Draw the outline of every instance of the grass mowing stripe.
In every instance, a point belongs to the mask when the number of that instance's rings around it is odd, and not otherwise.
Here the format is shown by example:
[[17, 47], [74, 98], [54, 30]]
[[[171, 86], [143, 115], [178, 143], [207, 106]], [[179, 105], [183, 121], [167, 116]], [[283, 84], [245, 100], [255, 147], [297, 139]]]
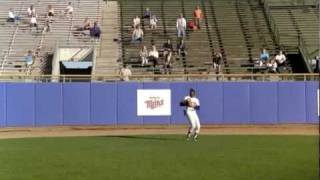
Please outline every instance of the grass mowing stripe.
[[209, 135], [201, 136], [198, 142], [186, 141], [183, 136], [171, 135], [154, 135], [152, 136], [121, 136], [89, 137], [43, 138], [14, 139], [0, 140], [0, 174], [1, 180], [24, 179], [45, 179], [49, 180], [62, 179], [80, 180], [85, 179], [95, 180], [106, 179], [136, 179], [140, 180], [155, 179], [170, 179], [175, 180], [180, 179], [189, 180], [199, 179], [240, 180], [279, 180], [283, 179], [300, 180], [318, 180], [317, 147], [317, 136], [261, 136]]

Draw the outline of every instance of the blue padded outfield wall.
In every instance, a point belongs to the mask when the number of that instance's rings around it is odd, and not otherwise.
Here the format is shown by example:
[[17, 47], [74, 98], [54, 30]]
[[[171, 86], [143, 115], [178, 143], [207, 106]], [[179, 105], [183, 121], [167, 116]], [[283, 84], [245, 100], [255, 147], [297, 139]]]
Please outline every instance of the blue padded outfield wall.
[[[145, 83], [131, 82], [127, 83], [121, 82], [114, 83], [4, 83], [0, 84], [0, 127], [29, 126], [72, 125], [112, 125], [133, 124], [137, 125], [148, 124], [186, 124], [187, 122], [183, 114], [183, 108], [179, 106], [179, 103], [188, 92], [189, 88], [195, 88], [201, 103], [201, 107], [199, 114], [202, 124], [268, 124], [291, 123], [318, 123], [317, 110], [317, 96], [318, 82], [155, 82]], [[136, 93], [137, 89], [171, 89], [172, 112], [172, 116], [144, 116], [146, 117], [137, 116], [137, 101]]]

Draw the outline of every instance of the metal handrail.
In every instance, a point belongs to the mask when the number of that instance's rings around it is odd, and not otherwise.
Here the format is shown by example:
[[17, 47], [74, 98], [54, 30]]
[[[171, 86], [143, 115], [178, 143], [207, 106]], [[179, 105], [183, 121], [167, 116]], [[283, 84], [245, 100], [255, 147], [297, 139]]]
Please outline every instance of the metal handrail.
[[[191, 81], [195, 80], [208, 81], [319, 81], [320, 75], [318, 74], [314, 74], [308, 73], [310, 74], [204, 74], [186, 74], [180, 75], [160, 74], [156, 74], [136, 75], [130, 76], [130, 80], [139, 82], [146, 81]], [[0, 82], [63, 82], [77, 82], [81, 81], [90, 82], [112, 82], [119, 81], [121, 77], [117, 74], [111, 75], [39, 75], [11, 74], [13, 75], [7, 74], [9, 75], [0, 75]]]
[[299, 35], [298, 40], [299, 45], [298, 47], [300, 51], [300, 52], [302, 55], [304, 60], [306, 61], [308, 70], [310, 72], [312, 72], [312, 68], [310, 66], [312, 63], [312, 58], [307, 48], [305, 47], [307, 46], [305, 40], [300, 36]]

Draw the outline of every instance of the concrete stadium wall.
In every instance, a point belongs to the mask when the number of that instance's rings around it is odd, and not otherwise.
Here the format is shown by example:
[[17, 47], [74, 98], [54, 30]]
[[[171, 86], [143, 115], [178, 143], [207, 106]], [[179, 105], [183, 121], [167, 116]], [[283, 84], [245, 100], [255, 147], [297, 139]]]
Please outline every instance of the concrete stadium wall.
[[[148, 124], [186, 124], [187, 122], [183, 114], [183, 108], [179, 106], [179, 103], [188, 92], [189, 87], [197, 90], [198, 96], [201, 102], [201, 107], [199, 114], [202, 124], [267, 124], [290, 123], [318, 123], [317, 110], [317, 102], [316, 97], [318, 86], [318, 82], [162, 82], [139, 83], [133, 82], [125, 83], [120, 82], [116, 83], [0, 83], [0, 127], [29, 126], [72, 125], [112, 125], [133, 124], [137, 125]], [[136, 89], [171, 89], [172, 93], [172, 116], [168, 117], [141, 117], [137, 116]]]

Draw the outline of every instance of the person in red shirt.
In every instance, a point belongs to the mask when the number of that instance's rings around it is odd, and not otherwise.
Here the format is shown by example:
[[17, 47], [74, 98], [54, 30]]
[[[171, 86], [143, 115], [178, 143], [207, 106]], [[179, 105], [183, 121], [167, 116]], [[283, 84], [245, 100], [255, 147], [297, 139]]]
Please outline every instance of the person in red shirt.
[[201, 25], [200, 25], [202, 18], [203, 20], [203, 15], [202, 11], [199, 6], [196, 6], [195, 10], [194, 11], [194, 20], [195, 24], [198, 29], [201, 29]]

